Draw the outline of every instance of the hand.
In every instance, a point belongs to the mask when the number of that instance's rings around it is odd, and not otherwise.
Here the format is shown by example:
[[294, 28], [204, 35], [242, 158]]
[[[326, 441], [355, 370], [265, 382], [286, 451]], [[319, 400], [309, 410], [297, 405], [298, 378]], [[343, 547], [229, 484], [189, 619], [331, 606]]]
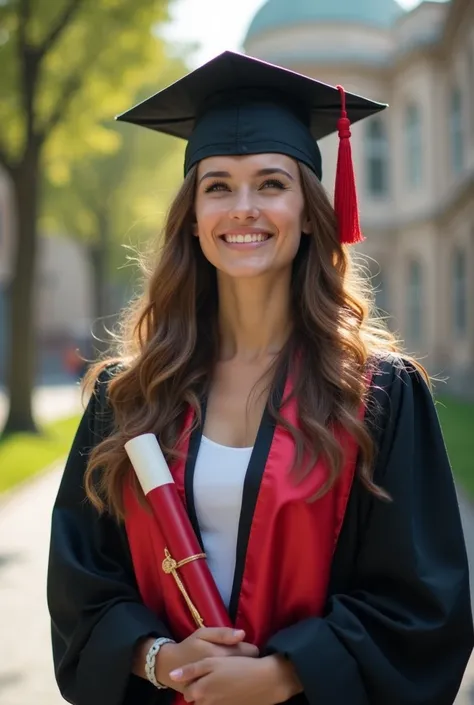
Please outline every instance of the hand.
[[186, 702], [193, 702], [197, 705], [261, 705], [273, 705], [284, 702], [303, 690], [292, 666], [287, 660], [278, 656], [270, 656], [262, 659], [253, 659], [238, 657], [232, 659], [216, 657], [189, 664], [169, 674], [176, 683], [185, 684], [182, 691]]
[[202, 628], [193, 633], [190, 637], [177, 644], [164, 644], [158, 655], [156, 666], [156, 677], [159, 682], [183, 693], [186, 683], [173, 680], [169, 677], [170, 672], [192, 663], [211, 658], [239, 657], [256, 658], [259, 654], [257, 647], [243, 641], [246, 634], [241, 630], [236, 631], [229, 628]]

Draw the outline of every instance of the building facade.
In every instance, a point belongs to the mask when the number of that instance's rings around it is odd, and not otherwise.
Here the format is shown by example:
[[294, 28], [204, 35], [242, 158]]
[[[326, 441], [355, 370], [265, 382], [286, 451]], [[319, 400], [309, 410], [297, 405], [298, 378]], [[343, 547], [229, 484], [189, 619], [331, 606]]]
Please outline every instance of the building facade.
[[[389, 314], [391, 327], [402, 337], [407, 350], [420, 356], [431, 373], [448, 378], [453, 392], [474, 396], [474, 4], [473, 0], [425, 1], [410, 12], [404, 12], [395, 0], [267, 0], [250, 25], [243, 49], [251, 55], [301, 71], [329, 84], [342, 84], [348, 90], [388, 104], [391, 108], [352, 127], [352, 140], [362, 222], [366, 240], [359, 250], [366, 258], [377, 293], [378, 306]], [[334, 184], [338, 139], [336, 135], [321, 140], [325, 187], [331, 193]]]

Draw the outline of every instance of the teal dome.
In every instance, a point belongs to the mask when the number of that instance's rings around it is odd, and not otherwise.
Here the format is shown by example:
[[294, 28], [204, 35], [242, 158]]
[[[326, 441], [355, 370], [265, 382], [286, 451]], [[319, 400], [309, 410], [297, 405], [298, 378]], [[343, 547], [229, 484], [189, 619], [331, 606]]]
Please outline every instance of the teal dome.
[[281, 29], [287, 26], [301, 25], [321, 21], [332, 21], [355, 22], [383, 28], [389, 28], [403, 10], [396, 0], [268, 0], [256, 14], [248, 30], [246, 40], [267, 31]]

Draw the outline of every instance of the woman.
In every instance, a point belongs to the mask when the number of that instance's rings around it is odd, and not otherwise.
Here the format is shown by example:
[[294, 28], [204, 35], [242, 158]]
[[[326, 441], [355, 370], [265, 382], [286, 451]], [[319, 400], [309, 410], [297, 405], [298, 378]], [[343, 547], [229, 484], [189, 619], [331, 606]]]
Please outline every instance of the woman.
[[[344, 245], [360, 239], [344, 102], [356, 120], [384, 107], [263, 62], [227, 52], [120, 117], [188, 139], [184, 183], [171, 208], [165, 230], [163, 251], [149, 278], [146, 292], [127, 317], [122, 354], [91, 372], [97, 382], [72, 447], [54, 509], [48, 583], [56, 675], [63, 697], [77, 705], [128, 705], [170, 702], [179, 696], [198, 705], [297, 702], [319, 705], [446, 705], [454, 701], [473, 643], [467, 562], [454, 486], [424, 369], [400, 355], [390, 335], [368, 319], [368, 308]], [[178, 640], [172, 587], [158, 568], [163, 546], [131, 476], [124, 445], [131, 437], [151, 431], [157, 435], [235, 629], [206, 627]], [[315, 140], [334, 130], [343, 99], [335, 213], [322, 188], [320, 154]]]

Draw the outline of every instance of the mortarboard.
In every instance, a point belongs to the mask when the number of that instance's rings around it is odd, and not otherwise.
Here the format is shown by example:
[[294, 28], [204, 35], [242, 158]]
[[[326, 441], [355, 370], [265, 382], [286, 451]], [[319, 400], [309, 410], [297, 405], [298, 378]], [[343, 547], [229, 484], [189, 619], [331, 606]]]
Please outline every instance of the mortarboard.
[[334, 207], [338, 220], [341, 243], [351, 244], [362, 240], [359, 218], [350, 143], [350, 125], [387, 107], [382, 104], [345, 91], [341, 86], [334, 87], [288, 69], [242, 54], [226, 51], [169, 86], [118, 116], [118, 120], [142, 126], [187, 140], [184, 169], [186, 174], [198, 161], [211, 156], [280, 153], [294, 158], [309, 166], [320, 180], [322, 176], [321, 155], [316, 141], [338, 130], [340, 140], [337, 169]]

